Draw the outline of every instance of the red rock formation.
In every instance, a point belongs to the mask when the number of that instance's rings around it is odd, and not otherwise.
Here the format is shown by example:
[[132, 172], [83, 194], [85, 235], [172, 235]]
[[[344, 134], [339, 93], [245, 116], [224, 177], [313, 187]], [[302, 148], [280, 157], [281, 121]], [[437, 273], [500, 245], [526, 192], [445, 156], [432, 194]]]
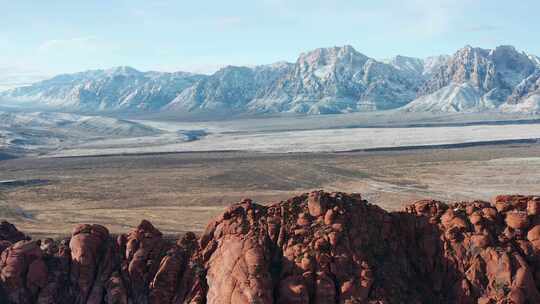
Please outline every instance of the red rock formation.
[[15, 226], [5, 221], [0, 221], [0, 253], [8, 247], [13, 244], [19, 241], [24, 240], [30, 240], [30, 238], [25, 235], [21, 232], [17, 230]]
[[[247, 199], [232, 206], [210, 224], [200, 239], [189, 233], [176, 243], [164, 239], [161, 233], [145, 220], [134, 230], [113, 240], [106, 228], [96, 225], [81, 225], [74, 230], [71, 239], [58, 242], [48, 239], [36, 242], [20, 241], [4, 250], [0, 260], [0, 282], [5, 298], [0, 297], [1, 303], [91, 303], [95, 304], [162, 303], [318, 303], [540, 303], [540, 198], [526, 196], [497, 196], [492, 203], [480, 201], [449, 204], [428, 200], [416, 202], [398, 212], [387, 212], [361, 199], [360, 195], [317, 191], [271, 205], [258, 205]], [[11, 232], [15, 228], [3, 223]]]
[[166, 255], [162, 259], [158, 269], [152, 281], [149, 286], [150, 291], [149, 296], [149, 303], [153, 304], [166, 303], [201, 303], [201, 300], [191, 299], [196, 296], [193, 287], [197, 288], [196, 280], [198, 279], [193, 271], [196, 261], [194, 258], [190, 266], [190, 259], [195, 256], [198, 249], [198, 244], [196, 236], [192, 233], [188, 233], [176, 244], [169, 249]]
[[100, 303], [103, 297], [105, 285], [112, 273], [112, 258], [113, 260], [114, 243], [110, 241], [108, 231], [105, 227], [98, 225], [79, 225], [73, 230], [71, 239], [69, 245], [71, 253], [70, 281], [76, 293], [75, 303]]
[[19, 241], [2, 252], [0, 259], [0, 282], [9, 299], [13, 303], [20, 304], [33, 303], [35, 300], [40, 289], [46, 286], [47, 280], [47, 268], [42, 258], [42, 252], [39, 246], [39, 241]]
[[146, 303], [149, 291], [149, 285], [159, 268], [160, 262], [168, 248], [167, 243], [163, 240], [162, 233], [155, 228], [152, 224], [147, 221], [142, 221], [136, 229], [126, 235], [121, 235], [118, 239], [118, 244], [121, 249], [122, 263], [121, 272], [125, 282], [128, 282], [128, 292], [135, 303]]

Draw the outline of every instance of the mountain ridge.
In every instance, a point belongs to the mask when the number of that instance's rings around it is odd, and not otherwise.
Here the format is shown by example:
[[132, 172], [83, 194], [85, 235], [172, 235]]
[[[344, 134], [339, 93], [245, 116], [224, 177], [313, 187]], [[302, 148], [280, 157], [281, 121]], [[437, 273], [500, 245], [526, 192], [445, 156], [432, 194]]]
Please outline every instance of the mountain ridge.
[[444, 65], [427, 81], [423, 84], [419, 92], [419, 98], [413, 101], [404, 108], [408, 111], [473, 112], [487, 111], [499, 109], [510, 112], [519, 111], [519, 105], [525, 96], [537, 95], [536, 89], [522, 84], [525, 80], [534, 81], [538, 79], [528, 79], [537, 74], [540, 67], [533, 57], [523, 52], [519, 52], [512, 46], [503, 46], [492, 49], [484, 49], [467, 46], [457, 51], [448, 62]]
[[329, 114], [399, 109], [406, 111], [453, 112], [475, 112], [490, 111], [535, 113], [540, 112], [540, 80], [536, 72], [540, 69], [540, 58], [517, 50], [511, 46], [500, 46], [494, 49], [488, 49], [466, 46], [452, 55], [440, 55], [422, 59], [399, 55], [387, 60], [376, 60], [359, 52], [349, 45], [339, 47], [320, 48], [300, 54], [295, 63], [285, 62], [254, 66], [226, 66], [210, 75], [195, 74], [184, 72], [142, 72], [127, 66], [123, 66], [105, 70], [93, 70], [72, 74], [63, 74], [32, 85], [1, 92], [0, 99], [12, 102], [24, 102], [77, 112], [160, 112], [197, 113], [232, 112], [261, 114], [284, 113], [311, 114]]

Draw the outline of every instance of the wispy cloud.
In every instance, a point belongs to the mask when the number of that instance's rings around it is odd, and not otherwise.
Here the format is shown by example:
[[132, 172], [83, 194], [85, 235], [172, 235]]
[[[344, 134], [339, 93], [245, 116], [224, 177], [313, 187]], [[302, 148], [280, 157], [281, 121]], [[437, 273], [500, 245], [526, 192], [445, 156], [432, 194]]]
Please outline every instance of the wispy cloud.
[[87, 36], [83, 37], [79, 37], [64, 39], [56, 39], [48, 40], [44, 42], [38, 46], [38, 52], [65, 51], [77, 51], [84, 50], [89, 51], [98, 50], [100, 45], [100, 44], [96, 36]]
[[448, 33], [456, 28], [457, 19], [463, 12], [466, 7], [466, 4], [472, 1], [460, 0], [414, 0], [408, 1], [408, 5], [403, 8], [399, 5], [394, 5], [396, 15], [403, 15], [403, 21], [409, 24], [404, 29], [410, 34], [414, 34], [426, 37], [432, 37]]
[[343, 24], [347, 23], [358, 26], [377, 26], [376, 30], [384, 34], [414, 35], [427, 38], [444, 34], [456, 29], [459, 24], [459, 19], [463, 14], [468, 5], [474, 5], [475, 0], [382, 0], [365, 4], [342, 0], [311, 0], [312, 5], [306, 6], [304, 1], [300, 2], [281, 0], [262, 0], [268, 11], [280, 17], [290, 18], [296, 20], [312, 22], [316, 27], [323, 20], [335, 20]]
[[215, 20], [215, 24], [220, 27], [225, 27], [236, 26], [242, 24], [243, 21], [242, 18], [241, 18], [237, 16], [223, 16], [225, 17], [220, 17]]
[[468, 32], [491, 32], [499, 30], [499, 27], [491, 25], [479, 25], [477, 26], [473, 26], [465, 28], [464, 30]]
[[174, 5], [174, 1], [166, 0], [141, 1], [125, 0], [123, 1], [126, 6], [128, 14], [138, 19], [142, 23], [146, 25], [153, 24], [160, 21], [164, 14], [175, 10]]

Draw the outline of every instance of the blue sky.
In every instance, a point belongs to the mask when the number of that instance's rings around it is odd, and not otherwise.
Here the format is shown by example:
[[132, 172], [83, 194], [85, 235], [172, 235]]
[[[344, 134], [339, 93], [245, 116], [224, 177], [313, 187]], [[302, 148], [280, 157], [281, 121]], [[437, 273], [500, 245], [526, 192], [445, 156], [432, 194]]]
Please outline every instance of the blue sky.
[[267, 63], [283, 60], [294, 61], [301, 52], [320, 47], [350, 44], [366, 55], [377, 58], [384, 58], [399, 54], [421, 57], [437, 54], [448, 54], [467, 44], [489, 48], [502, 44], [510, 44], [534, 54], [540, 54], [540, 39], [536, 38], [540, 24], [537, 14], [540, 9], [540, 0], [509, 1], [497, 0], [380, 0], [376, 1], [328, 0], [229, 0], [225, 1], [115, 0], [76, 1], [70, 0], [0, 0], [3, 14], [0, 20], [0, 79], [14, 79], [122, 65], [128, 65], [143, 70], [210, 72], [225, 64], [248, 65]]

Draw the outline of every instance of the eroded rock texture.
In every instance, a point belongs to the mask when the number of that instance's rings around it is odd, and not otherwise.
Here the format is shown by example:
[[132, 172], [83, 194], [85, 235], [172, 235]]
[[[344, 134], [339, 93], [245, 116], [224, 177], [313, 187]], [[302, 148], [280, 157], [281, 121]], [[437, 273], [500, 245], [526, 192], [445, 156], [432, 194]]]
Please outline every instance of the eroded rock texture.
[[[106, 228], [98, 225], [80, 225], [75, 228], [70, 239], [59, 241], [50, 240], [31, 241], [6, 222], [0, 226], [0, 239], [9, 242], [0, 257], [0, 303], [77, 303], [106, 304], [210, 303], [214, 304], [265, 303], [319, 304], [330, 303], [474, 303], [482, 304], [511, 303], [540, 303], [540, 198], [528, 196], [498, 196], [491, 202], [476, 201], [448, 204], [430, 200], [416, 202], [397, 212], [388, 212], [363, 200], [358, 194], [330, 193], [317, 191], [271, 205], [259, 205], [247, 199], [230, 207], [210, 224], [200, 239], [190, 232], [176, 242], [167, 239], [151, 223], [144, 221], [132, 232], [113, 238]], [[7, 241], [5, 235], [17, 235]]]
[[29, 238], [21, 232], [17, 230], [15, 226], [5, 221], [1, 221], [0, 224], [0, 253], [5, 249], [14, 243], [18, 241], [25, 240], [29, 240]]

